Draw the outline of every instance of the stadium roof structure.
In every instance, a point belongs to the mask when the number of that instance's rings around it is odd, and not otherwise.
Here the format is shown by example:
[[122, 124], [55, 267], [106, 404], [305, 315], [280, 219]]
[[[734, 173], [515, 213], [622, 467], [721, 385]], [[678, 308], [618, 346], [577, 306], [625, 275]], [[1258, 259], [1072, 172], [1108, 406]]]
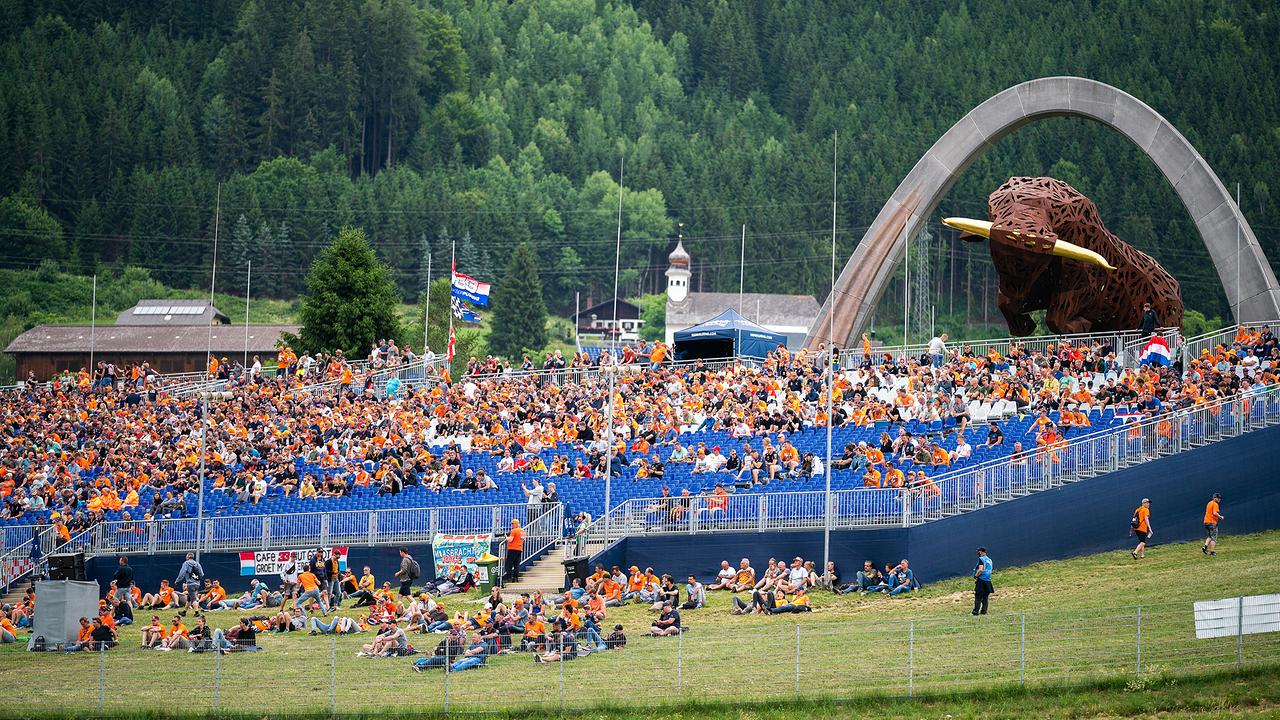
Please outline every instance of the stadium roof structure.
[[193, 326], [187, 325], [171, 327], [139, 326], [101, 326], [94, 329], [86, 325], [63, 326], [40, 325], [19, 335], [4, 350], [8, 353], [88, 353], [91, 341], [97, 353], [142, 353], [159, 354], [205, 352], [210, 346], [215, 354], [244, 352], [247, 343], [249, 352], [272, 352], [284, 333], [297, 334], [299, 325], [253, 325], [245, 326], [214, 326], [211, 334], [208, 326]]
[[206, 326], [212, 324], [228, 325], [230, 321], [229, 317], [220, 311], [208, 300], [194, 299], [145, 299], [139, 301], [134, 307], [124, 310], [116, 319], [116, 326]]

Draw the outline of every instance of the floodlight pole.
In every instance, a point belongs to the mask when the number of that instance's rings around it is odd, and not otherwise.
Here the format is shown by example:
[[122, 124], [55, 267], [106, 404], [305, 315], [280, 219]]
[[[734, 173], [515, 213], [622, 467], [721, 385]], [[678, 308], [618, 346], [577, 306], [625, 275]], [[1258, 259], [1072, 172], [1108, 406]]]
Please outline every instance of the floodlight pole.
[[824, 495], [824, 540], [822, 573], [826, 573], [827, 564], [830, 560], [830, 536], [832, 520], [831, 468], [833, 420], [833, 397], [836, 359], [834, 336], [836, 247], [837, 221], [838, 130], [833, 136], [833, 190], [832, 213], [831, 278], [831, 310], [828, 314], [829, 321], [827, 357], [825, 359], [827, 365], [826, 418], [826, 457], [824, 467], [825, 490]]

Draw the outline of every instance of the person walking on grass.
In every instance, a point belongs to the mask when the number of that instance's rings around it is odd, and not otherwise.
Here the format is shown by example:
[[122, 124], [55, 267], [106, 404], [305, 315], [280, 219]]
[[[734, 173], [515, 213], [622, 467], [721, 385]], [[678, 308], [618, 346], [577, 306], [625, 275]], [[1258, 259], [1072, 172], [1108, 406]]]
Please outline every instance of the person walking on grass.
[[1218, 525], [1223, 516], [1219, 511], [1221, 498], [1220, 493], [1214, 493], [1207, 504], [1203, 521], [1206, 533], [1206, 538], [1202, 548], [1202, 553], [1211, 556], [1216, 555], [1216, 547], [1218, 535]]
[[1144, 558], [1146, 546], [1150, 537], [1154, 534], [1150, 521], [1150, 498], [1143, 498], [1139, 507], [1135, 510], [1130, 523], [1131, 529], [1137, 536], [1139, 541], [1136, 547], [1131, 551], [1131, 555], [1135, 560]]
[[987, 554], [986, 547], [978, 547], [977, 552], [977, 562], [974, 569], [973, 576], [975, 580], [973, 616], [984, 615], [988, 613], [989, 596], [995, 591], [991, 581], [993, 569], [993, 563]]

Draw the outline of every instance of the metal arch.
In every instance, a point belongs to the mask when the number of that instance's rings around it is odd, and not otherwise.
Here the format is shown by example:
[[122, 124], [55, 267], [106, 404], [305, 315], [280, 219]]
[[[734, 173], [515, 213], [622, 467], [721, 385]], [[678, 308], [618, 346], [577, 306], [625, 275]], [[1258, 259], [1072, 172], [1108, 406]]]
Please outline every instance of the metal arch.
[[[978, 105], [942, 135], [915, 165], [882, 208], [838, 278], [809, 331], [805, 345], [811, 348], [834, 337], [839, 344], [852, 343], [865, 326], [904, 251], [903, 237], [915, 237], [960, 174], [1000, 139], [1022, 126], [1039, 119], [1058, 116], [1083, 117], [1103, 124], [1124, 135], [1152, 159], [1176, 192], [1203, 239], [1229, 297], [1235, 297], [1237, 321], [1280, 318], [1280, 285], [1247, 221], [1218, 177], [1182, 134], [1151, 107], [1122, 90], [1100, 82], [1080, 77], [1050, 77], [1032, 80], [1004, 90]], [[828, 335], [828, 317], [834, 301], [834, 331]], [[1239, 290], [1231, 292], [1239, 272]], [[1241, 257], [1237, 264], [1237, 229]]]

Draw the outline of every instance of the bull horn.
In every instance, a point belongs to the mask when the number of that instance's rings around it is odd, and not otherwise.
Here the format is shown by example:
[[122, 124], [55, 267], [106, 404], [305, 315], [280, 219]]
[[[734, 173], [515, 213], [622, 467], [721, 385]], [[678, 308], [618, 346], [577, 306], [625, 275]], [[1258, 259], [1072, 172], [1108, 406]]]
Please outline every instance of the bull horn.
[[992, 225], [990, 221], [985, 221], [963, 218], [952, 217], [943, 219], [944, 224], [954, 229], [985, 238], [989, 238]]
[[1053, 255], [1099, 266], [1109, 271], [1116, 269], [1103, 256], [1096, 252], [1061, 240], [1056, 240], [1052, 251]]
[[[1107, 270], [1116, 270], [1103, 256], [1096, 252], [1062, 240], [1056, 240], [1051, 251], [1053, 255], [1099, 266]], [[943, 218], [943, 223], [949, 227], [970, 234], [989, 239], [992, 226], [992, 222], [963, 218]]]

